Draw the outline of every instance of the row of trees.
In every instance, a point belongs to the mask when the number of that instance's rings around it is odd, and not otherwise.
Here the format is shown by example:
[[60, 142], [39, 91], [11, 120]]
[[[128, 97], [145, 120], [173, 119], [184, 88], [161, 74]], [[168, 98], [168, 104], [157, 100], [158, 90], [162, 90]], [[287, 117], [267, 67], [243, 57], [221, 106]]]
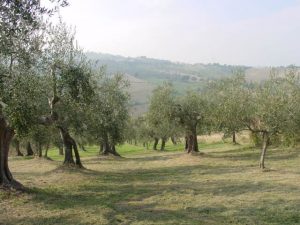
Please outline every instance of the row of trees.
[[171, 84], [166, 83], [154, 90], [150, 103], [149, 112], [145, 115], [130, 123], [132, 128], [130, 135], [146, 144], [150, 141], [154, 141], [153, 149], [157, 149], [158, 140], [161, 140], [161, 150], [164, 150], [165, 143], [169, 137], [175, 142], [176, 137], [185, 137], [186, 147], [186, 151], [190, 153], [199, 151], [198, 146], [197, 135], [204, 134], [209, 134], [213, 132], [222, 132], [226, 136], [231, 136], [234, 144], [236, 144], [236, 134], [244, 130], [249, 130], [256, 143], [262, 145], [260, 164], [260, 168], [265, 168], [264, 162], [267, 149], [270, 144], [282, 142], [291, 144], [296, 142], [299, 134], [300, 120], [300, 89], [299, 74], [295, 68], [289, 68], [284, 75], [279, 76], [274, 69], [270, 75], [270, 78], [260, 83], [251, 83], [247, 82], [242, 71], [235, 71], [232, 77], [209, 82], [201, 92], [189, 91], [183, 96], [177, 96], [175, 91]]
[[10, 146], [13, 140], [17, 148], [21, 142], [26, 142], [28, 154], [32, 154], [31, 143], [36, 148], [38, 155], [42, 157], [42, 148], [48, 149], [50, 145], [64, 146], [64, 165], [82, 168], [77, 143], [89, 143], [98, 144], [103, 154], [111, 153], [118, 155], [114, 146], [124, 140], [124, 131], [128, 118], [128, 105], [129, 97], [126, 91], [128, 85], [121, 75], [109, 76], [105, 74], [105, 69], [89, 62], [75, 41], [74, 30], [61, 21], [57, 25], [53, 25], [43, 19], [50, 17], [56, 12], [57, 8], [66, 6], [68, 2], [59, 0], [50, 0], [54, 4], [52, 8], [43, 7], [39, 0], [5, 0], [1, 2], [0, 19], [0, 109], [0, 185], [7, 187], [24, 188], [21, 184], [14, 180], [8, 166], [8, 155]]
[[161, 140], [161, 150], [165, 148], [166, 142], [170, 137], [174, 143], [178, 137], [185, 137], [186, 151], [190, 153], [199, 152], [197, 135], [214, 132], [221, 132], [232, 135], [234, 143], [236, 133], [246, 129], [251, 131], [262, 144], [260, 167], [264, 169], [264, 160], [269, 143], [283, 140], [296, 141], [299, 133], [300, 107], [300, 87], [299, 76], [295, 70], [291, 69], [283, 76], [277, 76], [274, 71], [269, 79], [259, 84], [247, 83], [241, 71], [229, 78], [210, 82], [201, 92], [189, 91], [183, 96], [178, 96], [171, 84], [164, 84], [155, 90], [151, 99], [148, 113], [144, 117], [129, 120], [128, 107], [129, 96], [126, 91], [128, 84], [121, 75], [107, 76], [104, 69], [88, 61], [76, 43], [73, 30], [61, 21], [55, 27], [42, 18], [52, 16], [58, 7], [67, 5], [66, 1], [52, 0], [56, 6], [50, 9], [42, 6], [39, 0], [5, 0], [1, 2], [0, 19], [0, 154], [0, 186], [22, 188], [21, 184], [14, 180], [8, 166], [8, 152], [13, 140], [18, 147], [21, 142], [25, 142], [29, 153], [32, 143], [41, 157], [43, 148], [48, 149], [50, 145], [64, 148], [64, 165], [82, 167], [77, 144], [98, 144], [100, 153], [118, 155], [115, 146], [125, 140], [132, 141], [139, 139], [146, 144], [154, 140], [153, 148], [157, 149], [158, 141]]

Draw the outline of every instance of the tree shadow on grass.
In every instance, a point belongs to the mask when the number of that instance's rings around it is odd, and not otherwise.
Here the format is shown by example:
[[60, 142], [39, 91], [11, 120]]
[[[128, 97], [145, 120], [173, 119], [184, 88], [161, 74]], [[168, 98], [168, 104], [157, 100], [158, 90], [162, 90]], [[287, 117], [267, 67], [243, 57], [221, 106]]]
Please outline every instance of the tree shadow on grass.
[[[148, 224], [268, 224], [269, 220], [273, 224], [297, 224], [299, 220], [298, 212], [300, 205], [296, 201], [281, 200], [281, 202], [273, 202], [269, 199], [265, 200], [257, 199], [258, 205], [247, 205], [239, 208], [232, 206], [224, 199], [224, 205], [199, 205], [199, 207], [187, 206], [172, 210], [163, 206], [165, 195], [169, 198], [178, 197], [183, 200], [186, 195], [191, 196], [191, 204], [201, 200], [201, 196], [211, 196], [215, 198], [229, 198], [234, 199], [243, 196], [251, 196], [260, 192], [273, 193], [285, 192], [297, 196], [299, 187], [291, 185], [266, 182], [253, 182], [250, 177], [248, 180], [226, 179], [227, 175], [235, 174], [239, 176], [249, 170], [249, 166], [234, 166], [230, 164], [224, 165], [183, 165], [145, 169], [127, 169], [116, 172], [112, 171], [101, 171], [86, 169], [81, 170], [69, 168], [59, 167], [40, 175], [45, 176], [54, 173], [72, 173], [85, 176], [90, 182], [83, 181], [80, 185], [61, 187], [50, 186], [42, 188], [31, 188], [29, 191], [32, 201], [43, 205], [45, 209], [50, 211], [76, 209], [92, 210], [96, 208], [106, 208], [111, 210], [105, 216], [110, 224], [129, 224], [136, 222]], [[228, 154], [233, 154], [229, 157], [236, 157], [250, 160], [256, 152], [248, 152], [253, 149], [245, 149], [241, 156], [239, 150], [234, 149], [222, 152], [208, 152], [205, 157], [222, 158]], [[161, 156], [166, 158], [161, 160], [171, 159], [175, 155], [153, 156], [138, 158], [130, 158], [125, 160], [133, 161], [150, 162], [160, 160]], [[78, 219], [66, 217], [59, 218], [53, 217], [54, 224], [83, 224]], [[24, 224], [50, 224], [51, 218], [37, 218], [36, 222], [31, 218], [26, 218]], [[205, 179], [195, 181], [192, 176], [197, 173], [207, 175]], [[151, 203], [146, 203], [149, 198], [157, 199]], [[224, 178], [212, 177], [216, 175], [224, 176]], [[16, 220], [14, 224], [23, 224]], [[273, 155], [277, 157], [277, 150]]]
[[[260, 150], [259, 148], [249, 147], [244, 147], [246, 148], [236, 149], [232, 149], [224, 151], [220, 151], [210, 152], [205, 155], [206, 157], [210, 158], [223, 159], [237, 161], [239, 160], [242, 161], [259, 160], [260, 154]], [[275, 161], [286, 160], [295, 159], [293, 158], [299, 157], [300, 153], [297, 149], [292, 149], [288, 151], [281, 149], [273, 149], [271, 148], [267, 150], [266, 160], [271, 160]]]
[[146, 162], [153, 161], [164, 161], [168, 160], [173, 159], [179, 156], [181, 156], [185, 153], [182, 152], [182, 153], [171, 154], [167, 155], [158, 155], [154, 156], [138, 157], [134, 158], [134, 157], [127, 158], [128, 161]]
[[[0, 222], [0, 225], [55, 225], [63, 225], [70, 224], [83, 225], [87, 223], [80, 222], [80, 218], [77, 218], [73, 216], [75, 215], [70, 216], [66, 216], [58, 215], [52, 216], [46, 215], [42, 217], [40, 216], [36, 216], [32, 217], [26, 216], [21, 218], [17, 218], [13, 217], [6, 219], [5, 220]], [[74, 221], [70, 223], [69, 224], [70, 221]]]
[[[143, 200], [153, 196], [157, 199], [163, 198], [166, 193], [169, 196], [178, 197], [187, 193], [186, 190], [192, 190], [194, 195], [193, 200], [201, 199], [201, 194], [212, 194], [213, 198], [224, 197], [235, 197], [241, 195], [251, 195], [254, 193], [264, 191], [268, 192], [283, 188], [288, 191], [292, 190], [286, 185], [280, 187], [262, 182], [255, 184], [248, 182], [243, 182], [239, 184], [229, 183], [226, 181], [215, 181], [204, 184], [200, 182], [192, 182], [188, 184], [182, 182], [170, 185], [161, 185], [157, 186], [149, 184], [143, 185], [119, 184], [121, 185], [103, 183], [102, 185], [84, 185], [75, 190], [68, 192], [60, 190], [50, 190], [34, 189], [32, 193], [33, 195], [33, 201], [44, 203], [46, 208], [50, 210], [74, 208], [84, 208], [87, 210], [97, 207], [104, 207], [110, 209], [110, 213], [105, 215], [109, 221], [109, 224], [130, 224], [133, 222], [139, 222], [143, 224], [227, 224], [231, 223], [236, 224], [270, 224], [267, 222], [272, 222], [272, 224], [295, 224], [300, 221], [300, 216], [297, 211], [300, 207], [299, 202], [295, 201], [282, 200], [275, 202], [270, 199], [264, 200], [256, 199], [257, 203], [256, 206], [250, 205], [237, 207], [226, 204], [226, 200], [223, 205], [207, 205], [203, 202], [199, 207], [188, 206], [173, 210], [164, 208], [164, 202], [145, 203]], [[298, 191], [294, 186], [295, 195]], [[252, 223], [256, 221], [260, 223]]]
[[[33, 188], [29, 190], [33, 196], [33, 200], [55, 207], [61, 207], [65, 208], [78, 206], [103, 204], [106, 206], [111, 206], [111, 203], [126, 201], [135, 199], [135, 197], [143, 199], [160, 193], [165, 190], [180, 193], [186, 190], [193, 190], [195, 194], [210, 194], [220, 196], [235, 196], [243, 194], [248, 194], [264, 191], [270, 191], [283, 190], [291, 192], [299, 190], [296, 186], [272, 184], [265, 182], [240, 181], [227, 179], [215, 180], [216, 179], [195, 181], [191, 180], [193, 173], [198, 173], [209, 175], [224, 175], [232, 173], [243, 173], [240, 168], [233, 168], [229, 166], [213, 166], [196, 165], [192, 166], [183, 166], [137, 170], [127, 170], [120, 172], [105, 172], [90, 170], [75, 170], [71, 172], [85, 175], [91, 182], [80, 184], [74, 187], [67, 187], [58, 189], [53, 187], [45, 188]], [[165, 181], [172, 182], [166, 184]]]

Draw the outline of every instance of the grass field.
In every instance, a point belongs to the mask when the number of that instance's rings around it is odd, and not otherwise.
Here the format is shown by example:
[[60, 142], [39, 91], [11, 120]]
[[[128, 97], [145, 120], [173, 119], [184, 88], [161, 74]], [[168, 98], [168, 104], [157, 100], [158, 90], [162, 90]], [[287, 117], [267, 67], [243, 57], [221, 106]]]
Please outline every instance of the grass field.
[[173, 146], [169, 144], [165, 152], [158, 152], [146, 150], [139, 146], [125, 145], [119, 148], [119, 152], [125, 157], [121, 158], [103, 157], [97, 156], [98, 147], [90, 147], [86, 153], [81, 152], [85, 170], [67, 169], [60, 166], [62, 158], [57, 156], [57, 150], [52, 150], [49, 154], [54, 160], [23, 158], [10, 157], [10, 165], [15, 178], [23, 183], [28, 189], [28, 193], [0, 192], [0, 224], [37, 224], [46, 225], [59, 224], [63, 225], [100, 224], [234, 224], [300, 224], [300, 164], [299, 149], [270, 149], [266, 162], [268, 169], [263, 172], [258, 168], [259, 150], [245, 146], [220, 143], [201, 144], [202, 154], [192, 156], [181, 152], [182, 146]]

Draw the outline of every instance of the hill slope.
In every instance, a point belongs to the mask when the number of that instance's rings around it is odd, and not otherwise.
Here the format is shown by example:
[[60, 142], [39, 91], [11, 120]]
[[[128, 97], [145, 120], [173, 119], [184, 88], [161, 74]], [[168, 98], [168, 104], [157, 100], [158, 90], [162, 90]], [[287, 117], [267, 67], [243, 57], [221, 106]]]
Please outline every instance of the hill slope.
[[[259, 81], [266, 79], [269, 75], [271, 71], [271, 67], [261, 67], [259, 68], [243, 66], [223, 65], [215, 63], [213, 64], [201, 64], [203, 63], [192, 64], [172, 62], [167, 60], [154, 59], [145, 57], [140, 57], [134, 58], [91, 52], [86, 52], [87, 57], [99, 65], [106, 65], [108, 74], [120, 73], [124, 74], [131, 84], [129, 91], [132, 97], [131, 110], [133, 115], [140, 115], [146, 111], [149, 99], [154, 88], [166, 81], [172, 82], [179, 95], [190, 89], [199, 90], [207, 81], [231, 76], [235, 70], [240, 69], [245, 71], [246, 78], [250, 81]], [[287, 67], [274, 68], [281, 74], [283, 74]]]

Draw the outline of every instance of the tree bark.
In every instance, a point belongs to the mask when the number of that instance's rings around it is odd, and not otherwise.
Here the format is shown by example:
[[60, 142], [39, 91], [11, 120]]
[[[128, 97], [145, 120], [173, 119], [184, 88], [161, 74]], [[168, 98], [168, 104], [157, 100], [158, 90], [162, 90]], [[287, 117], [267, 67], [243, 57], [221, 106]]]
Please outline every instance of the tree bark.
[[36, 146], [37, 148], [37, 153], [38, 157], [40, 157], [41, 159], [42, 155], [42, 146], [40, 142], [38, 142]]
[[198, 142], [196, 130], [195, 130], [193, 135], [194, 139], [194, 150], [195, 152], [199, 152]]
[[49, 143], [48, 145], [47, 143], [44, 156], [46, 158], [48, 158], [48, 157]]
[[83, 168], [80, 158], [80, 156], [78, 150], [77, 145], [74, 139], [72, 138], [71, 137], [72, 141], [73, 148], [75, 155], [75, 161], [76, 159], [75, 163], [78, 167]]
[[159, 140], [158, 138], [154, 138], [154, 141], [153, 150], [157, 150], [157, 147]]
[[191, 133], [187, 135], [186, 144], [186, 149], [187, 153], [198, 152], [199, 152], [197, 136], [197, 133], [196, 128], [193, 128], [191, 131]]
[[187, 140], [187, 153], [191, 153], [193, 151], [194, 147], [194, 138], [192, 134], [191, 134], [186, 137], [188, 137]]
[[232, 140], [233, 144], [237, 144], [236, 139], [236, 133], [237, 132], [233, 131], [232, 136]]
[[177, 142], [175, 136], [171, 136], [171, 140], [173, 144], [173, 145], [177, 145]]
[[32, 149], [30, 141], [29, 143], [28, 141], [26, 146], [27, 156], [32, 156], [34, 153]]
[[161, 146], [160, 150], [162, 151], [166, 150], [165, 149], [166, 138], [162, 138]]
[[15, 140], [16, 146], [16, 150], [17, 156], [24, 156], [22, 152], [20, 150], [20, 141], [19, 140]]
[[102, 148], [102, 155], [109, 155], [110, 147], [108, 142], [108, 138], [107, 135], [104, 135], [103, 141], [101, 145], [100, 146], [100, 151]]
[[13, 177], [9, 169], [8, 163], [8, 159], [9, 147], [11, 142], [14, 135], [14, 130], [7, 125], [5, 118], [0, 116], [0, 186], [1, 186], [5, 188], [13, 188], [17, 189], [22, 190], [24, 189], [23, 185], [16, 181]]
[[[80, 168], [83, 168], [80, 158], [79, 154], [75, 140], [71, 137], [67, 129], [64, 128], [60, 126], [58, 126], [61, 136], [64, 148], [65, 155], [64, 162], [63, 164], [67, 166], [76, 166]], [[76, 160], [75, 162], [74, 160], [72, 150], [73, 148]]]
[[185, 136], [185, 151], [188, 151], [188, 136]]
[[266, 168], [265, 167], [264, 161], [265, 163], [265, 158], [266, 154], [270, 139], [269, 136], [268, 132], [263, 132], [263, 141], [261, 154], [260, 161], [260, 168], [262, 169]]
[[100, 145], [100, 150], [102, 155], [107, 155], [111, 154], [115, 156], [120, 156], [118, 157], [122, 156], [116, 151], [115, 145], [113, 145], [109, 144], [108, 138], [107, 135], [104, 135], [103, 139], [103, 143], [101, 144]]
[[122, 157], [121, 156], [116, 150], [115, 146], [114, 144], [111, 148], [111, 149], [110, 153], [116, 156]]

